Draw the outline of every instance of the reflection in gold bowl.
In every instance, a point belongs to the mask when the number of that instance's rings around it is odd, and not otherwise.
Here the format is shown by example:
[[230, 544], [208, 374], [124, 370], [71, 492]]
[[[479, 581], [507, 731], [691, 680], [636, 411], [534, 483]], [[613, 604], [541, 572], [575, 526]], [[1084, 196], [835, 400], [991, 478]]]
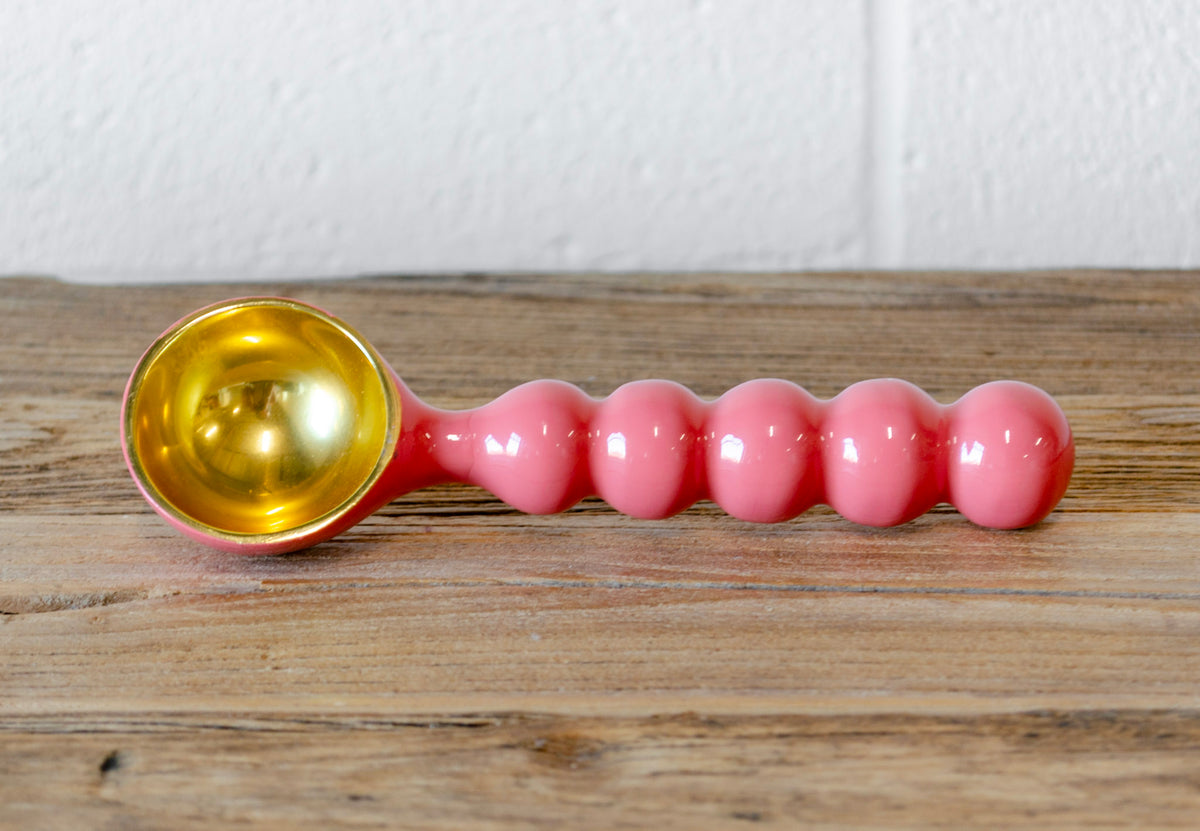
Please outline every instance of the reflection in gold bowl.
[[224, 303], [198, 312], [172, 327], [147, 351], [130, 381], [123, 422], [125, 448], [136, 480], [151, 501], [171, 522], [210, 538], [250, 545], [305, 537], [342, 517], [382, 474], [398, 439], [399, 400], [386, 365], [363, 338], [341, 322], [306, 304], [278, 298], [251, 298]]

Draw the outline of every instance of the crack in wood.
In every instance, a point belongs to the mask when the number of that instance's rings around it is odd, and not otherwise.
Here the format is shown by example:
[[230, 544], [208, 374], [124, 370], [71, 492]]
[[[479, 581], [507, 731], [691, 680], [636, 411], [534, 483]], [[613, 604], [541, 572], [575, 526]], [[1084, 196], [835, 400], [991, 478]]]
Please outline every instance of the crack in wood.
[[41, 614], [109, 606], [147, 599], [152, 594], [147, 590], [118, 590], [72, 593], [60, 593], [18, 596], [0, 596], [0, 615], [11, 616], [34, 614]]

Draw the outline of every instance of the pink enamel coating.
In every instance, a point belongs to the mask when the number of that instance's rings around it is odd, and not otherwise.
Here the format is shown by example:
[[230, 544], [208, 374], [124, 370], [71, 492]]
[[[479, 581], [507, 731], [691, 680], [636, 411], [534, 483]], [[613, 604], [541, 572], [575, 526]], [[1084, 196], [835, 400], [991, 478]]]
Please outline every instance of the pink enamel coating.
[[562, 381], [532, 381], [477, 409], [453, 412], [429, 408], [396, 379], [401, 393], [402, 439], [387, 475], [377, 488], [380, 504], [413, 489], [448, 480], [480, 485], [520, 510], [532, 513], [559, 513], [593, 492], [623, 513], [650, 520], [668, 517], [707, 497], [735, 517], [760, 523], [787, 520], [824, 501], [856, 524], [884, 527], [911, 521], [940, 502], [950, 502], [972, 521], [991, 528], [1020, 528], [1040, 522], [1063, 497], [1074, 465], [1074, 442], [1065, 416], [1051, 397], [1038, 388], [1017, 381], [997, 381], [977, 387], [952, 405], [940, 405], [917, 387], [895, 378], [864, 381], [823, 402], [792, 383], [775, 379], [752, 380], [707, 403], [673, 381], [632, 381], [601, 401]]
[[1029, 525], [1046, 515], [1061, 498], [1068, 485], [1074, 463], [1074, 446], [1064, 414], [1041, 389], [1013, 382], [1000, 382], [977, 387], [952, 406], [947, 414], [946, 467], [948, 500], [962, 513], [979, 525], [997, 528], [1014, 528]]
[[942, 408], [921, 390], [903, 381], [880, 379], [860, 382], [846, 389], [824, 407], [820, 440], [826, 500], [839, 514], [862, 525], [893, 526], [918, 517], [942, 500], [944, 491]]

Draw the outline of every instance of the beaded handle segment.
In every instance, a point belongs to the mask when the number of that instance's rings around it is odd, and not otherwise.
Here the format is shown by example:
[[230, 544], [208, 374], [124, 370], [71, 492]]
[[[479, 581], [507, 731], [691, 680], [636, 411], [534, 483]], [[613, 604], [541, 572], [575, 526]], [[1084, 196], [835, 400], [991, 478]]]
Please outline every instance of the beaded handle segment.
[[521, 511], [542, 514], [562, 511], [594, 493], [622, 512], [640, 518], [666, 518], [707, 497], [734, 517], [757, 522], [783, 521], [823, 502], [851, 521], [870, 526], [891, 526], [914, 519], [940, 502], [949, 502], [976, 524], [994, 528], [1019, 528], [1041, 521], [1063, 496], [1073, 470], [1074, 444], [1065, 415], [1047, 393], [1023, 382], [999, 381], [979, 386], [948, 406], [903, 380], [877, 378], [852, 385], [831, 400], [819, 400], [791, 382], [772, 379], [749, 381], [708, 402], [676, 383], [658, 380], [635, 381], [598, 400], [563, 381], [530, 381], [476, 410], [446, 411], [422, 403], [357, 331], [319, 309], [286, 298], [243, 298], [200, 310], [169, 328], [142, 357], [126, 388], [121, 430], [126, 460], [139, 489], [159, 514], [187, 535], [225, 550], [258, 555], [298, 550], [332, 538], [407, 491], [450, 480], [479, 485]]
[[843, 517], [866, 526], [893, 526], [916, 518], [940, 502], [948, 502], [978, 525], [1004, 529], [1029, 526], [1043, 519], [1061, 499], [1073, 470], [1074, 446], [1066, 417], [1043, 390], [1017, 381], [997, 381], [975, 388], [952, 405], [940, 405], [916, 386], [894, 378], [858, 382], [831, 400], [819, 400], [787, 380], [761, 379], [742, 384], [709, 403], [677, 383], [659, 380], [630, 382], [599, 402], [565, 381], [532, 381], [477, 409], [457, 412], [431, 409], [402, 386], [402, 451], [406, 456], [394, 494], [441, 481], [459, 481], [481, 486], [520, 511], [539, 514], [560, 512], [594, 493], [623, 513], [645, 519], [666, 518], [707, 497], [735, 518], [767, 523], [790, 519], [819, 503], [827, 503]]

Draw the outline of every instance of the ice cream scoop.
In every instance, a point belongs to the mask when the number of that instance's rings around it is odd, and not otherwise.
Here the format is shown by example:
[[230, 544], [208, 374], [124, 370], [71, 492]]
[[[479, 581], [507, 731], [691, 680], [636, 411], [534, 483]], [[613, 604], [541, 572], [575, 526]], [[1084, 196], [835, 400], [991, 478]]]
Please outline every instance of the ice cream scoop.
[[785, 521], [822, 502], [855, 523], [879, 527], [904, 523], [947, 501], [978, 525], [1006, 529], [1034, 525], [1055, 508], [1069, 483], [1075, 457], [1072, 433], [1063, 412], [1047, 393], [1026, 383], [1004, 380], [979, 386], [944, 406], [910, 383], [895, 379], [861, 380], [829, 400], [817, 399], [792, 382], [776, 379], [751, 380], [708, 402], [670, 380], [633, 381], [600, 400], [563, 381], [533, 380], [478, 408], [453, 412], [432, 407], [418, 399], [363, 337], [332, 315], [294, 299], [240, 298], [203, 309], [174, 324], [144, 353], [126, 387], [120, 434], [127, 464], [140, 490], [157, 512], [182, 532], [211, 546], [251, 555], [299, 550], [334, 537], [406, 491], [452, 480], [482, 486], [515, 508], [532, 513], [556, 513], [595, 493], [626, 515], [664, 519], [707, 497], [736, 518], [759, 522]]

